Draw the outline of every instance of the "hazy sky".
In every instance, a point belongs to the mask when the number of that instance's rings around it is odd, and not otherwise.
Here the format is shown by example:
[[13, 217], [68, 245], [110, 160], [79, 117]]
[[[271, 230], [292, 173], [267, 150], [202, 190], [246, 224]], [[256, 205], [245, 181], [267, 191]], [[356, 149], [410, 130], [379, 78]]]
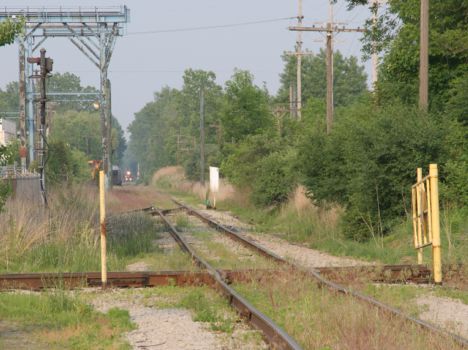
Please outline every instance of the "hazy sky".
[[[223, 84], [232, 75], [234, 68], [247, 69], [253, 73], [258, 84], [265, 82], [270, 92], [275, 93], [279, 86], [279, 75], [283, 66], [281, 58], [283, 51], [294, 49], [296, 33], [288, 31], [287, 26], [296, 24], [294, 20], [238, 27], [189, 32], [165, 33], [146, 35], [129, 35], [134, 32], [235, 23], [296, 16], [297, 12], [297, 0], [143, 0], [122, 2], [110, 0], [93, 1], [87, 0], [47, 0], [13, 1], [1, 2], [0, 7], [57, 7], [127, 5], [131, 12], [127, 29], [128, 35], [118, 38], [110, 66], [110, 78], [112, 82], [113, 113], [125, 128], [132, 120], [134, 114], [153, 98], [153, 93], [164, 86], [181, 87], [183, 70], [190, 68], [210, 70], [216, 72], [218, 83]], [[95, 66], [66, 39], [48, 39], [43, 45], [54, 60], [54, 72], [70, 71], [80, 76], [83, 85], [99, 85], [99, 73]], [[0, 88], [4, 87], [8, 82], [18, 79], [17, 44], [0, 48], [1, 65]], [[369, 13], [365, 6], [347, 12], [345, 1], [341, 0], [334, 7], [335, 21], [348, 23], [351, 27], [362, 26]], [[322, 23], [328, 19], [328, 0], [304, 0], [304, 24]], [[360, 33], [343, 33], [338, 35], [335, 47], [346, 56], [353, 55], [361, 57]], [[323, 36], [317, 33], [304, 33], [304, 47], [316, 52], [324, 45]], [[370, 71], [370, 62], [365, 62], [366, 72]]]

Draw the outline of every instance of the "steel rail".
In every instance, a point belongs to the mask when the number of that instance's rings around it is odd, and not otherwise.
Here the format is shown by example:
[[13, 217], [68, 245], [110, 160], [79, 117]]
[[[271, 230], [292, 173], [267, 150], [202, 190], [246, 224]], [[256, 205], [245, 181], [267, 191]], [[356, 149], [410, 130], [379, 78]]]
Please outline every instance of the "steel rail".
[[[48, 288], [63, 287], [69, 289], [73, 289], [87, 287], [101, 287], [101, 277], [100, 272], [87, 272], [65, 273], [56, 272], [58, 273], [16, 273], [0, 274], [0, 290], [18, 289], [29, 290], [40, 290]], [[206, 271], [189, 271], [154, 271], [132, 272], [108, 272], [108, 286], [115, 288], [128, 288], [132, 287], [139, 288], [171, 285], [182, 286], [205, 285], [214, 285], [214, 280], [210, 274]], [[260, 273], [259, 276], [264, 273], [270, 273], [274, 271], [270, 269], [259, 270], [245, 269], [232, 270], [226, 269], [217, 271], [230, 283], [240, 281], [248, 281], [253, 279], [256, 273]]]
[[213, 278], [216, 283], [216, 287], [228, 300], [231, 306], [255, 328], [261, 331], [264, 337], [273, 349], [297, 350], [302, 349], [297, 342], [272, 320], [257, 309], [238, 293], [226, 283], [220, 273], [207, 262], [203, 258], [199, 257], [168, 219], [161, 210], [156, 209], [152, 214], [160, 216], [169, 229], [170, 233], [183, 250], [190, 255], [195, 264], [202, 268], [206, 269]]
[[244, 245], [258, 252], [290, 267], [298, 271], [302, 272], [315, 279], [320, 286], [324, 286], [333, 291], [347, 295], [353, 296], [355, 298], [386, 312], [404, 319], [415, 324], [428, 331], [436, 333], [449, 338], [456, 342], [460, 345], [468, 348], [468, 340], [454, 333], [448, 331], [438, 326], [433, 324], [408, 315], [404, 313], [400, 310], [349, 288], [333, 282], [323, 277], [315, 268], [309, 269], [304, 268], [281, 257], [244, 236], [221, 224], [183, 203], [178, 201], [173, 198], [172, 200], [180, 206], [185, 208], [187, 212], [192, 214], [216, 229], [226, 234], [230, 237], [240, 242]]
[[[101, 276], [100, 272], [79, 272], [77, 273], [37, 273], [15, 274], [0, 274], [0, 290], [11, 289], [17, 289], [38, 290], [60, 286], [71, 289], [85, 287], [101, 287]], [[108, 286], [118, 288], [163, 286], [173, 284], [180, 286], [190, 285], [213, 284], [214, 282], [212, 278], [208, 273], [200, 271], [162, 271], [158, 272], [108, 272]], [[225, 273], [234, 279], [241, 278], [245, 275], [251, 274], [250, 272], [234, 271], [225, 271]]]

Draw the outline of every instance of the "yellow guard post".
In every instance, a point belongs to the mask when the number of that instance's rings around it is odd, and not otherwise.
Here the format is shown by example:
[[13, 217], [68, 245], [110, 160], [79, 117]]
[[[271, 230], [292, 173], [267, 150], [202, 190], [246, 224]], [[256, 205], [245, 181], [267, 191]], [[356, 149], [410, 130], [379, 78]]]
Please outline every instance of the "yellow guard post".
[[102, 288], [105, 288], [107, 284], [107, 265], [106, 260], [107, 262], [106, 251], [106, 222], [105, 193], [105, 177], [104, 172], [102, 169], [99, 173], [99, 182], [100, 204], [100, 220], [101, 256], [101, 276]]
[[418, 252], [418, 264], [422, 264], [423, 260], [423, 247], [432, 246], [433, 264], [433, 274], [435, 284], [442, 284], [441, 251], [440, 231], [439, 210], [438, 179], [438, 173], [437, 164], [430, 164], [429, 169], [429, 175], [423, 178], [421, 168], [417, 168], [417, 180], [416, 184], [412, 186], [412, 199], [413, 227], [414, 245]]

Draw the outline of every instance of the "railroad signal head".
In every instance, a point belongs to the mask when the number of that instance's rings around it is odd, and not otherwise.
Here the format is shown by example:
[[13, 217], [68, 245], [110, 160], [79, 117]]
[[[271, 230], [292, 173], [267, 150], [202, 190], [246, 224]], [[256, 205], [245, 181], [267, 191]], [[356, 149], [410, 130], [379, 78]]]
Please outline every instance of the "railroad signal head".
[[47, 73], [51, 73], [53, 69], [53, 59], [49, 58], [46, 58], [45, 61], [45, 65], [46, 71]]
[[53, 68], [53, 59], [45, 57], [45, 49], [41, 49], [41, 57], [29, 57], [27, 58], [27, 62], [31, 64], [36, 64], [41, 66], [41, 70], [43, 67], [46, 74], [47, 74], [52, 72]]

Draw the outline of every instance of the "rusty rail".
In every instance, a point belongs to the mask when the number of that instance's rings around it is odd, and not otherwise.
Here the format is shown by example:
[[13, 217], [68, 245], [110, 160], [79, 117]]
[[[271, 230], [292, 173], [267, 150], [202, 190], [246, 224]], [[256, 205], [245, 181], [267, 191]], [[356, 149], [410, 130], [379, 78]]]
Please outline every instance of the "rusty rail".
[[[80, 272], [78, 273], [39, 273], [17, 274], [0, 274], [0, 289], [16, 289], [39, 290], [46, 288], [60, 287], [64, 287], [69, 289], [85, 287], [101, 287], [101, 277], [100, 272]], [[213, 284], [213, 280], [208, 273], [196, 271], [163, 271], [159, 272], [109, 272], [107, 285], [111, 287], [121, 288], [136, 287], [149, 287], [171, 285], [183, 286], [190, 285]], [[235, 271], [234, 278], [237, 276], [242, 279], [242, 271]], [[225, 272], [230, 274], [230, 271]]]
[[[100, 272], [78, 272], [76, 273], [20, 273], [0, 274], [0, 290], [18, 289], [31, 290], [39, 290], [50, 288], [62, 287], [68, 289], [73, 289], [87, 287], [101, 287], [101, 279]], [[146, 271], [142, 272], [108, 272], [108, 286], [115, 288], [133, 288], [150, 287], [171, 285], [180, 286], [213, 285], [216, 283], [213, 278], [207, 271]], [[217, 270], [229, 283], [248, 280], [267, 272], [271, 273], [273, 270], [263, 270], [242, 269], [238, 270]]]
[[434, 332], [447, 337], [453, 340], [462, 346], [468, 347], [468, 340], [460, 336], [431, 323], [409, 316], [398, 309], [383, 303], [375, 299], [324, 278], [317, 269], [306, 269], [294, 263], [288, 261], [246, 237], [223, 225], [217, 222], [196, 210], [179, 201], [172, 199], [177, 205], [185, 208], [189, 214], [192, 214], [216, 229], [226, 234], [233, 239], [241, 243], [245, 246], [259, 253], [296, 270], [302, 272], [316, 280], [319, 285], [327, 287], [331, 291], [352, 296], [357, 299], [375, 307], [392, 315], [397, 316], [418, 325], [422, 328], [429, 331]]
[[183, 250], [189, 254], [196, 265], [207, 270], [215, 282], [215, 288], [219, 290], [228, 300], [231, 306], [255, 328], [261, 331], [264, 337], [273, 349], [285, 349], [297, 350], [301, 349], [298, 343], [280, 327], [273, 322], [272, 320], [257, 309], [227, 284], [219, 272], [202, 258], [198, 256], [177, 230], [161, 211], [157, 209], [151, 214], [160, 216], [169, 229], [172, 236]]

